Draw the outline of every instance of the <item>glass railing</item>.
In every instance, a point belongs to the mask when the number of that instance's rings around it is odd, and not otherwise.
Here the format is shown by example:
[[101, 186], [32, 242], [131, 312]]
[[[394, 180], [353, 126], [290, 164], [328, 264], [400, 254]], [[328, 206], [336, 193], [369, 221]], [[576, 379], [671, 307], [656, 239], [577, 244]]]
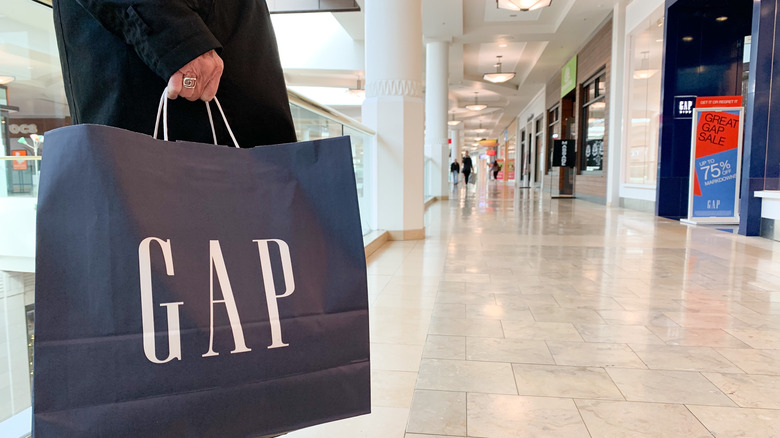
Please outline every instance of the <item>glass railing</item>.
[[37, 197], [41, 156], [5, 156], [0, 158], [0, 197], [8, 197], [33, 198]]
[[373, 191], [370, 185], [373, 180], [370, 176], [366, 163], [375, 134], [373, 130], [346, 116], [330, 108], [318, 104], [292, 91], [287, 91], [290, 103], [298, 140], [303, 141], [313, 140], [338, 136], [349, 136], [351, 140], [354, 170], [357, 184], [357, 191], [361, 217], [362, 231], [364, 236], [372, 231], [370, 213], [370, 198]]

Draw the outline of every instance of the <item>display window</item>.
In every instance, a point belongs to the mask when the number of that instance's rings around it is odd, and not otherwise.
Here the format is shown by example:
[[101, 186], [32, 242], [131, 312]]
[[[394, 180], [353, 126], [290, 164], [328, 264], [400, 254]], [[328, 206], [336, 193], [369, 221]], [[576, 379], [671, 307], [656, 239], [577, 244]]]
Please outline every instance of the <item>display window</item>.
[[605, 97], [606, 85], [606, 72], [602, 71], [583, 84], [582, 89], [583, 103], [582, 107], [583, 133], [580, 147], [581, 159], [581, 170], [589, 172], [603, 170], [604, 150], [604, 144], [607, 114]]
[[664, 7], [655, 10], [638, 28], [629, 34], [627, 88], [627, 108], [624, 116], [625, 130], [622, 177], [623, 185], [655, 187], [657, 176], [658, 148], [660, 125], [663, 42], [664, 34]]

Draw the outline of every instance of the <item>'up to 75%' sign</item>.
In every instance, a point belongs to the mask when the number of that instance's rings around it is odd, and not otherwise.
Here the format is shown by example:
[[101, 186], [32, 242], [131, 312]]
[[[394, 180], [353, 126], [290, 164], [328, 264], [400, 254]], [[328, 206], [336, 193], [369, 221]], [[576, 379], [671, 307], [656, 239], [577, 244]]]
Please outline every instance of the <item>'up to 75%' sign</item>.
[[688, 221], [699, 222], [738, 223], [738, 189], [741, 159], [743, 120], [742, 96], [729, 96], [727, 97], [697, 97], [693, 117], [692, 152]]

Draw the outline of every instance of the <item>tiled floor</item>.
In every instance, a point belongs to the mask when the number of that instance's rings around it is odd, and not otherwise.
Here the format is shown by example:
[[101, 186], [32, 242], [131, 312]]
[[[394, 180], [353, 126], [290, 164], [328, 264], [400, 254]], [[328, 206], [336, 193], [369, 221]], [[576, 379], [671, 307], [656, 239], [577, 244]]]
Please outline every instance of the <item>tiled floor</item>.
[[435, 203], [426, 210], [426, 240], [388, 243], [368, 260], [372, 350], [372, 414], [290, 433], [289, 438], [327, 437], [414, 438], [455, 437], [756, 437], [780, 437], [780, 243], [703, 228], [689, 227], [645, 213], [602, 206], [579, 200], [553, 200], [532, 190], [517, 191], [482, 181], [477, 187], [459, 188], [451, 200]]

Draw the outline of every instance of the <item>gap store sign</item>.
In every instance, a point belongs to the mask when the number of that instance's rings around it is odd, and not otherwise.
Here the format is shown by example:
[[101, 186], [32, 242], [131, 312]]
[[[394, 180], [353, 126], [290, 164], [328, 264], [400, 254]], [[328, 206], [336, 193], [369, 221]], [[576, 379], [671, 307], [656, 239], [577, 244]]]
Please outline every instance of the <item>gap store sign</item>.
[[727, 96], [725, 97], [700, 97], [696, 99], [692, 121], [693, 125], [688, 217], [686, 223], [739, 224], [738, 209], [738, 202], [744, 115], [741, 96]]

